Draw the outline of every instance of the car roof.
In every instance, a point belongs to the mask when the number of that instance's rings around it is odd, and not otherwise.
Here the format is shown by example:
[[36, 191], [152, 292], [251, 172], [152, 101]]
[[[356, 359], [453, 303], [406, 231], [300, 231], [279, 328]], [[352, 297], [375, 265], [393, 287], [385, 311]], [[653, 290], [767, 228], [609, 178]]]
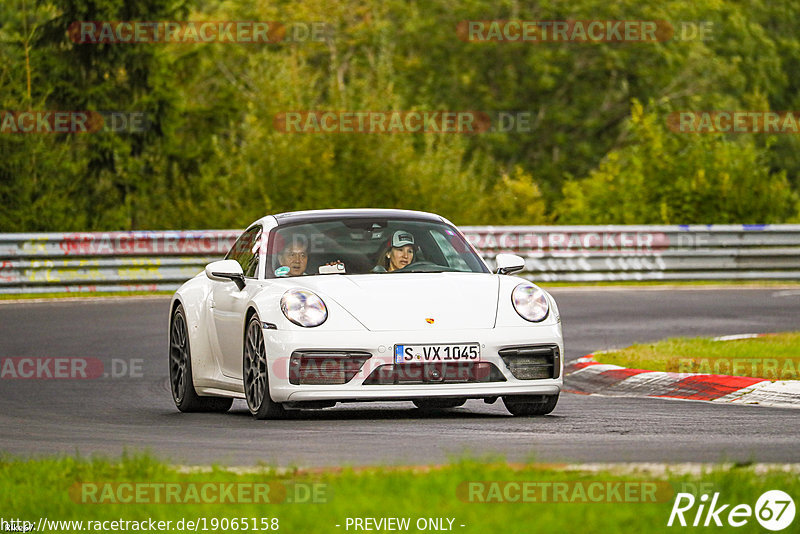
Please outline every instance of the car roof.
[[358, 209], [335, 209], [313, 210], [289, 212], [273, 215], [278, 225], [293, 224], [303, 222], [311, 222], [329, 219], [364, 218], [406, 219], [423, 220], [441, 222], [445, 221], [442, 217], [431, 213], [410, 210], [388, 209], [356, 208]]

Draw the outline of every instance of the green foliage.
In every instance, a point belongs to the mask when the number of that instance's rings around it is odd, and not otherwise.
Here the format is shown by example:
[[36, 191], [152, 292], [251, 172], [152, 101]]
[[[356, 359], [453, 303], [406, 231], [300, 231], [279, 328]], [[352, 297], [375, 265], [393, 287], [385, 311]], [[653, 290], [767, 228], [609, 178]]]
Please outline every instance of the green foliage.
[[727, 137], [722, 134], [690, 134], [669, 132], [663, 120], [664, 112], [645, 111], [639, 101], [633, 101], [627, 146], [610, 152], [602, 163], [585, 179], [566, 183], [558, 222], [573, 224], [668, 224], [755, 223], [786, 220], [794, 212], [796, 199], [787, 182], [785, 171], [771, 174], [751, 136]]
[[[163, 189], [162, 172], [157, 163], [165, 146], [163, 123], [169, 120], [173, 107], [165, 51], [146, 45], [76, 44], [69, 40], [67, 30], [72, 22], [87, 20], [154, 20], [179, 18], [182, 12], [173, 0], [108, 0], [86, 4], [63, 0], [44, 2], [16, 0], [3, 4], [0, 13], [0, 39], [4, 43], [2, 55], [10, 59], [0, 75], [0, 110], [115, 111], [145, 113], [152, 121], [151, 127], [142, 132], [119, 134], [109, 132], [52, 134], [0, 133], [4, 157], [0, 162], [0, 203], [0, 231], [137, 228], [141, 217], [147, 218]], [[29, 89], [25, 81], [29, 76], [32, 81]]]
[[[710, 0], [538, 2], [461, 0], [364, 2], [356, 0], [317, 0], [269, 2], [142, 0], [11, 0], [0, 4], [0, 110], [113, 110], [146, 112], [152, 123], [146, 132], [45, 135], [0, 134], [0, 231], [16, 231], [241, 227], [266, 213], [298, 209], [358, 206], [395, 207], [435, 211], [460, 224], [781, 222], [800, 221], [800, 138], [796, 135], [689, 135], [669, 132], [666, 116], [674, 110], [753, 109], [800, 110], [800, 39], [796, 34], [800, 13], [785, 2]], [[330, 29], [321, 41], [269, 44], [75, 44], [66, 29], [77, 20], [275, 20], [290, 23], [326, 22]], [[503, 111], [528, 112], [531, 130], [470, 135], [430, 134], [281, 133], [273, 126], [276, 114], [303, 110], [475, 110], [491, 114]], [[679, 35], [661, 43], [596, 43], [464, 42], [455, 31], [459, 21], [489, 19], [670, 20]], [[710, 23], [710, 39], [680, 40], [681, 21]]]
[[480, 200], [485, 207], [485, 212], [490, 215], [490, 220], [502, 220], [505, 224], [514, 225], [546, 224], [550, 222], [543, 196], [538, 186], [531, 175], [526, 173], [521, 166], [516, 165], [512, 176], [504, 172], [501, 178], [493, 187], [489, 194], [486, 195]]

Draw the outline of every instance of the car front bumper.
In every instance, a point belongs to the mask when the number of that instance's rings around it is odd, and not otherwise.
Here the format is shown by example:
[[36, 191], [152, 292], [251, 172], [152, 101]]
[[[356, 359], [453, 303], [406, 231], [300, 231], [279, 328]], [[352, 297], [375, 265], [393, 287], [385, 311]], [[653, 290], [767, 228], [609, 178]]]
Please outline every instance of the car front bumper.
[[[557, 395], [563, 387], [563, 341], [560, 323], [522, 327], [465, 330], [403, 331], [368, 331], [328, 332], [320, 330], [264, 330], [269, 370], [270, 394], [275, 402], [298, 402], [408, 400], [437, 397], [488, 398], [509, 395]], [[479, 343], [481, 361], [493, 364], [506, 381], [455, 383], [383, 384], [363, 384], [368, 376], [381, 365], [393, 365], [394, 344], [454, 344], [459, 343]], [[289, 365], [291, 354], [296, 351], [358, 351], [372, 354], [358, 373], [345, 384], [326, 385], [308, 384], [291, 384], [289, 377]], [[559, 350], [557, 378], [517, 379], [497, 352], [505, 348], [532, 345], [557, 345]]]

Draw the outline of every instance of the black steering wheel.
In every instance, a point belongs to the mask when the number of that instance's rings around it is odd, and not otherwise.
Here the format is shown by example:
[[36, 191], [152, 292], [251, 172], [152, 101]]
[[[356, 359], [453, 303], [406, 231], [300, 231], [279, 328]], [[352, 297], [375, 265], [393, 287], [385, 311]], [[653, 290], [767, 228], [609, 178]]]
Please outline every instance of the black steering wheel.
[[400, 269], [392, 271], [393, 273], [406, 272], [432, 272], [453, 271], [457, 270], [450, 267], [444, 266], [428, 261], [418, 261], [410, 264]]

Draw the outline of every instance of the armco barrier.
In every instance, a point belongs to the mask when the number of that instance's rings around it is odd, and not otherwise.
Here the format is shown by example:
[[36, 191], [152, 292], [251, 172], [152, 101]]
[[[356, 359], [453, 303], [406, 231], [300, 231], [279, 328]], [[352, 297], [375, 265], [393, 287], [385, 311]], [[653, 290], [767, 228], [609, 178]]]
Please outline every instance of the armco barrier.
[[183, 282], [195, 275], [208, 263], [223, 257], [240, 233], [237, 229], [221, 231], [169, 231], [29, 234], [0, 234], [0, 293], [86, 292], [145, 291], [174, 290]]
[[678, 280], [707, 280], [800, 279], [800, 225], [713, 225], [635, 226], [610, 225], [606, 226], [543, 226], [461, 227], [475, 248], [492, 264], [496, 253], [509, 252], [525, 257], [525, 276], [533, 280], [551, 281]]
[[[695, 225], [691, 226], [527, 226], [461, 227], [469, 240], [493, 267], [496, 253], [509, 252], [522, 256], [526, 262], [525, 277], [542, 281], [681, 280], [800, 279], [800, 225]], [[218, 231], [170, 231], [24, 234], [0, 234], [0, 293], [139, 291], [172, 290], [203, 269], [205, 264], [223, 256], [239, 234], [238, 230]]]

